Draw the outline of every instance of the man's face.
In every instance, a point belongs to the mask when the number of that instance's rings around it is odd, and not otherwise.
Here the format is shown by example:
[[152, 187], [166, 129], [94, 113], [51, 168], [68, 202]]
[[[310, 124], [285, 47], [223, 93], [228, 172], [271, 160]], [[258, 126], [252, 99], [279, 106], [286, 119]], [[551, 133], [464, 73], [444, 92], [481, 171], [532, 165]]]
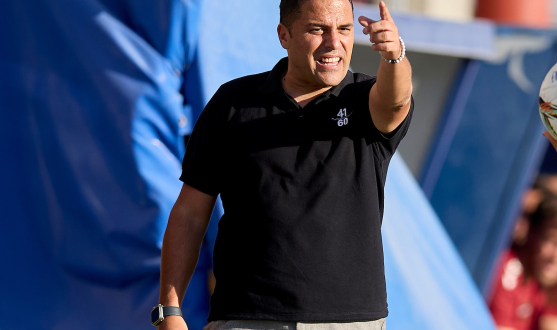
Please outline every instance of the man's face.
[[539, 283], [543, 286], [546, 287], [552, 286], [557, 283], [557, 228], [553, 227], [543, 227], [534, 233], [533, 232], [534, 244], [533, 258], [534, 264], [534, 274]]
[[338, 85], [344, 78], [349, 68], [354, 40], [353, 23], [353, 14], [350, 2], [346, 0], [311, 0], [301, 4], [300, 13], [296, 20], [292, 22], [288, 32], [283, 24], [279, 25], [279, 36], [282, 46], [288, 51], [289, 61], [289, 68], [297, 81], [307, 87], [325, 87]]

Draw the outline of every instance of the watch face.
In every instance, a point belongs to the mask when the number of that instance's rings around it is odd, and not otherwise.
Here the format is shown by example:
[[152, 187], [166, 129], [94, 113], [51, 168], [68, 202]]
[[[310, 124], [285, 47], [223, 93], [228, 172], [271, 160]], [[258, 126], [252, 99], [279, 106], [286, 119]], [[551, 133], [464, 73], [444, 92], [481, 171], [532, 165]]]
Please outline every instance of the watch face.
[[159, 324], [164, 320], [162, 310], [162, 305], [158, 304], [160, 305], [155, 306], [152, 311], [151, 314], [151, 321], [152, 325], [156, 325], [155, 326]]

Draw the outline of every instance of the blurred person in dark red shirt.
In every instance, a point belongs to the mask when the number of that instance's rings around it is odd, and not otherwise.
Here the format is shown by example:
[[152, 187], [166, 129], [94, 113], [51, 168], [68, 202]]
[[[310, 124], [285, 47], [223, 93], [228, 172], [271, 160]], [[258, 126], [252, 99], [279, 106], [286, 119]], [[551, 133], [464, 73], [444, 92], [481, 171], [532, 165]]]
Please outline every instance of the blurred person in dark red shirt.
[[556, 308], [548, 308], [548, 300], [544, 288], [554, 287], [557, 283], [557, 198], [548, 194], [544, 194], [544, 199], [531, 217], [525, 240], [522, 245], [514, 244], [512, 249], [505, 252], [502, 258], [496, 274], [493, 292], [489, 307], [499, 330], [551, 330], [556, 329], [551, 321], [555, 318], [557, 322]]
[[[549, 304], [544, 314], [540, 317], [539, 325], [541, 330], [552, 330], [557, 329], [557, 285], [553, 285], [552, 287], [547, 290]], [[552, 193], [557, 194], [557, 183], [557, 176], [553, 175], [548, 177], [546, 186]], [[546, 130], [543, 134], [549, 141], [553, 147], [557, 152], [557, 140]]]

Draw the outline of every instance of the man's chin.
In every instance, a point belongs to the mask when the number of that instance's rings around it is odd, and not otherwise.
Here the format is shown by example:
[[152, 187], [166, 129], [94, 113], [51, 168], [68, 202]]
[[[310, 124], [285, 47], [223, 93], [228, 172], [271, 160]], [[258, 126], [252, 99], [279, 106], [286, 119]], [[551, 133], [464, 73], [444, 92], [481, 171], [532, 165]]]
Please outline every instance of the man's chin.
[[337, 74], [333, 76], [329, 75], [323, 76], [318, 76], [317, 79], [320, 83], [322, 86], [326, 86], [330, 87], [338, 85], [344, 79], [345, 75], [341, 76]]

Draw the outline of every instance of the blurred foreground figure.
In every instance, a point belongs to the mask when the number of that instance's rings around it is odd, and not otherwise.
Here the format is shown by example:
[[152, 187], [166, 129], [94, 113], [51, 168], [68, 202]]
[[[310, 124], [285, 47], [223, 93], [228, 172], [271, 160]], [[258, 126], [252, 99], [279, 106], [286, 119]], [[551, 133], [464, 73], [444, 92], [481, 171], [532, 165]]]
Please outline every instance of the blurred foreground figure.
[[557, 152], [557, 141], [548, 131], [544, 131], [543, 134], [550, 142]]
[[322, 326], [332, 329], [353, 327], [352, 322], [365, 322], [366, 329], [384, 329], [387, 307], [381, 231], [385, 179], [390, 159], [407, 131], [411, 116], [411, 67], [405, 56], [404, 44], [385, 4], [380, 4], [381, 21], [360, 17], [363, 33], [369, 35], [373, 50], [381, 52], [383, 58], [376, 78], [348, 71], [354, 40], [353, 8], [350, 0], [281, 0], [281, 21], [277, 29], [279, 40], [289, 54], [269, 72], [240, 78], [222, 85], [207, 105], [196, 124], [186, 150], [181, 179], [184, 185], [169, 218], [162, 251], [160, 305], [153, 310], [152, 321], [162, 329], [187, 329], [184, 319], [176, 315], [197, 261], [200, 247], [216, 198], [220, 193], [224, 209], [214, 250], [214, 274], [217, 282], [212, 297], [207, 329], [281, 329], [301, 325], [306, 329]]
[[[552, 323], [554, 317], [557, 313], [557, 309], [549, 305], [545, 290], [554, 287], [557, 283], [557, 198], [551, 194], [544, 192], [544, 199], [531, 216], [529, 228], [515, 231], [515, 243], [512, 249], [506, 252], [503, 256], [495, 278], [496, 282], [489, 306], [495, 321], [500, 330], [555, 330], [557, 323]], [[526, 231], [525, 240], [516, 240], [516, 233], [522, 234]]]

